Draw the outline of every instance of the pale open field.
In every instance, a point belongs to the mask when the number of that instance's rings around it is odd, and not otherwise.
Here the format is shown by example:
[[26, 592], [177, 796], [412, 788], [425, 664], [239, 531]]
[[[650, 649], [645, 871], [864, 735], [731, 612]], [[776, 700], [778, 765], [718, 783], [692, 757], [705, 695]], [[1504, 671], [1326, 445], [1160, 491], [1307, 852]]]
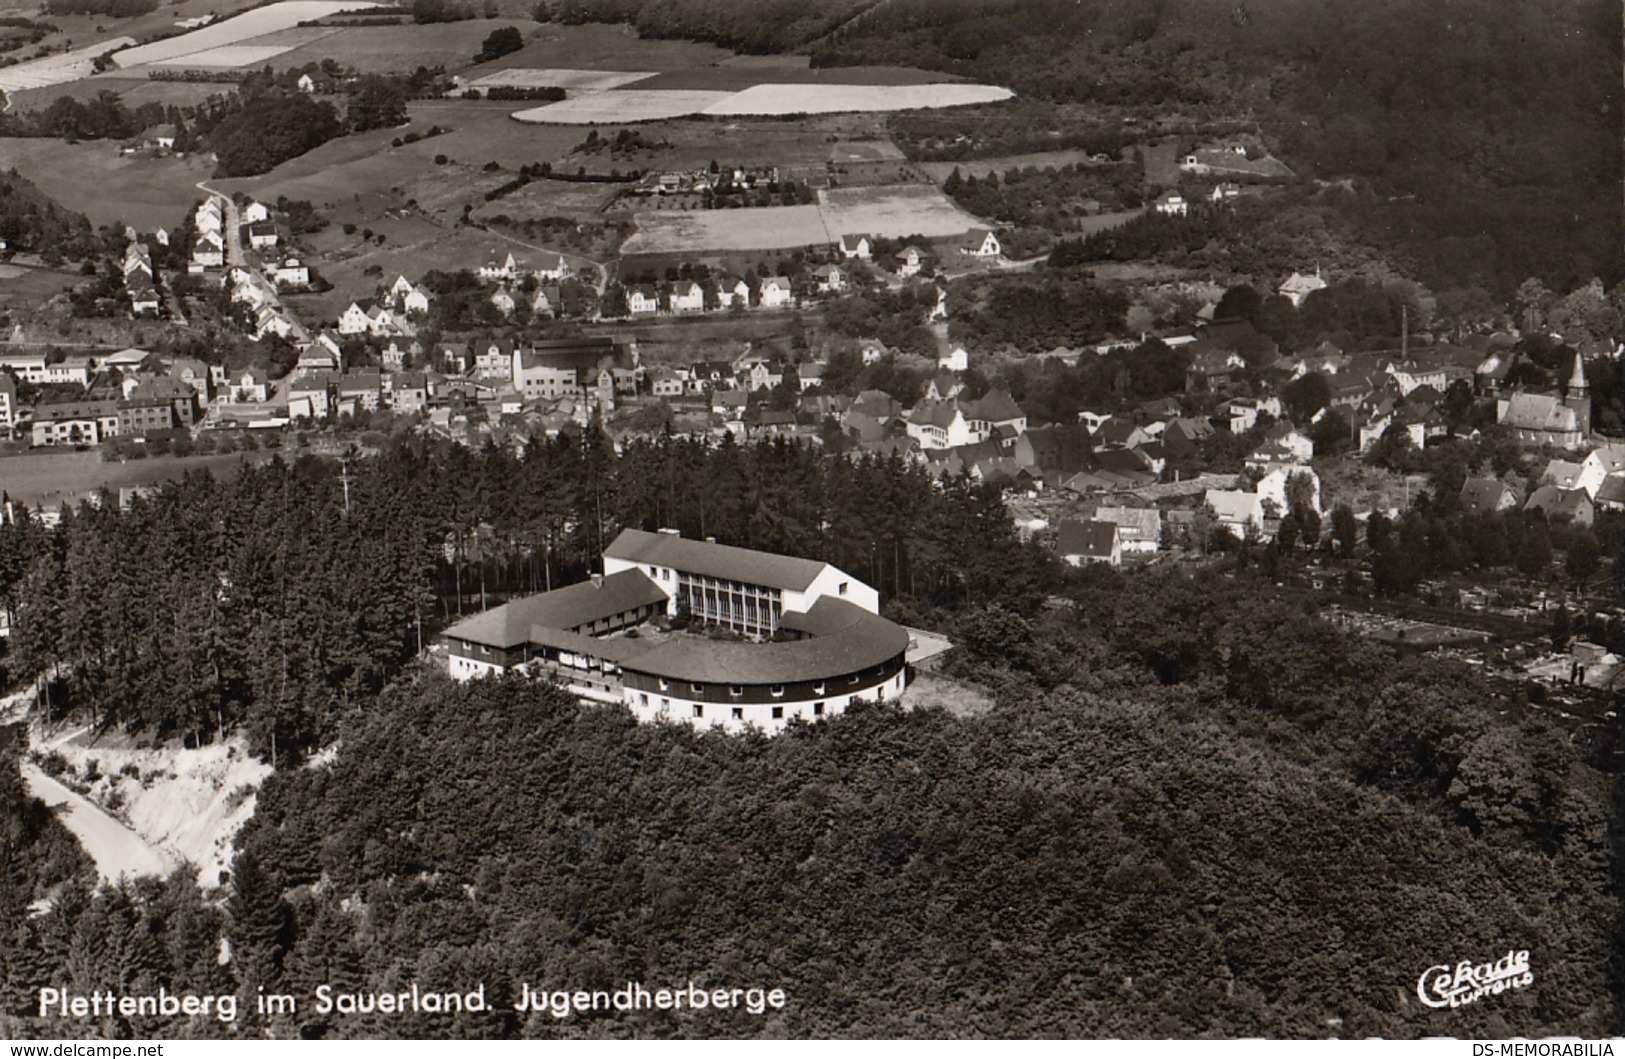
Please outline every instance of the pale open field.
[[559, 102], [516, 112], [512, 117], [524, 123], [575, 125], [593, 125], [643, 122], [697, 114], [726, 99], [731, 93], [712, 91], [668, 90], [631, 91], [587, 91]]
[[808, 56], [748, 56], [740, 55], [709, 65], [698, 65], [663, 72], [641, 85], [639, 89], [672, 89], [740, 91], [759, 85], [783, 83], [797, 85], [855, 86], [914, 85], [937, 83], [946, 80], [942, 74], [908, 67], [862, 66], [816, 69], [808, 68]]
[[862, 232], [893, 238], [917, 234], [929, 238], [957, 235], [979, 225], [978, 220], [961, 210], [935, 188], [908, 186], [891, 188], [834, 189], [827, 194], [827, 205], [758, 208], [737, 210], [677, 212], [638, 212], [639, 231], [624, 244], [623, 254], [699, 252], [711, 250], [777, 249], [832, 243], [842, 234]]
[[245, 42], [268, 33], [295, 27], [299, 22], [324, 17], [340, 11], [377, 6], [372, 0], [284, 0], [175, 37], [157, 41], [121, 52], [115, 61], [122, 67], [159, 62]]
[[73, 144], [47, 139], [0, 138], [0, 169], [15, 168], [64, 207], [84, 214], [96, 225], [120, 222], [145, 230], [160, 226], [170, 229], [181, 223], [202, 193], [193, 185], [209, 175], [213, 163], [199, 158], [120, 156], [117, 144], [107, 141], [89, 141]]
[[468, 87], [485, 88], [496, 86], [542, 87], [557, 87], [569, 90], [607, 90], [655, 76], [651, 71], [616, 71], [561, 68], [513, 68], [490, 73], [468, 82]]
[[[930, 84], [758, 83], [733, 92], [711, 90], [659, 88], [655, 85], [670, 78], [666, 74], [609, 91], [584, 91], [563, 101], [514, 113], [516, 120], [529, 123], [578, 124], [630, 123], [693, 115], [720, 117], [770, 116], [892, 111], [978, 104], [1011, 98], [1013, 93], [1002, 87], [971, 84]], [[750, 81], [754, 72], [746, 69], [740, 81]]]
[[68, 83], [91, 75], [95, 58], [123, 45], [135, 43], [130, 37], [117, 37], [60, 54], [0, 68], [0, 90], [8, 93], [19, 90], [43, 88]]
[[897, 85], [785, 84], [757, 84], [707, 108], [705, 114], [715, 116], [756, 115], [788, 115], [805, 113], [870, 112], [948, 107], [993, 102], [1011, 98], [1014, 93], [1003, 87], [972, 84], [907, 84]]
[[263, 64], [273, 58], [293, 49], [294, 45], [239, 44], [222, 46], [204, 51], [155, 61], [152, 65], [167, 67], [235, 68]]

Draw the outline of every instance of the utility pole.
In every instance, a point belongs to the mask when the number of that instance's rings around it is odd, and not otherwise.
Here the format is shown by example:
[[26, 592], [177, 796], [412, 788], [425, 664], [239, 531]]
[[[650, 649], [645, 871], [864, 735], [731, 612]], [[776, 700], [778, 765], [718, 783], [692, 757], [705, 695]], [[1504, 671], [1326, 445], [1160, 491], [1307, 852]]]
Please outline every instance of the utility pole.
[[347, 518], [350, 512], [350, 488], [349, 465], [355, 451], [353, 445], [337, 458], [341, 466], [341, 476], [344, 498], [344, 513]]

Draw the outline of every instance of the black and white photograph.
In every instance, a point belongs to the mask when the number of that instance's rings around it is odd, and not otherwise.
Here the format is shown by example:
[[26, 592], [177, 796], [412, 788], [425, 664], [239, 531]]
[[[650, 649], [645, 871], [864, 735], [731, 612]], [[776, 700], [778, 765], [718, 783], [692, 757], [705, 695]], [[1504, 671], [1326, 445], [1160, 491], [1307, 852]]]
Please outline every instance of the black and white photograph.
[[[986, 1040], [1422, 1042], [1472, 1055], [1613, 1055], [1625, 1035], [1625, 84], [1621, 4], [1594, 0], [0, 0], [0, 1034], [15, 1056], [203, 1056], [180, 1042], [464, 1040]], [[160, 1042], [136, 1051], [73, 1051], [83, 1042]]]

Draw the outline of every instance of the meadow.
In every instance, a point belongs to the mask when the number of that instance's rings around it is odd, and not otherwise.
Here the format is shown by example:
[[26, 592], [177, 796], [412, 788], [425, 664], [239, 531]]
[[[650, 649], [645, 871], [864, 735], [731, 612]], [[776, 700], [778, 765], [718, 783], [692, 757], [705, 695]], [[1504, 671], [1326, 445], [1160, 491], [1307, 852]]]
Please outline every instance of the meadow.
[[246, 458], [259, 463], [269, 458], [265, 453], [178, 457], [164, 456], [126, 462], [104, 462], [99, 451], [38, 451], [0, 458], [0, 488], [15, 501], [30, 505], [55, 506], [63, 502], [82, 499], [104, 488], [115, 491], [124, 487], [149, 486], [176, 479], [192, 471], [206, 470], [217, 476], [234, 475]]
[[116, 144], [106, 141], [73, 143], [35, 138], [0, 138], [0, 168], [13, 169], [39, 185], [64, 207], [84, 214], [96, 225], [121, 222], [143, 229], [177, 226], [202, 194], [194, 185], [212, 172], [212, 162], [204, 158], [121, 156]]
[[94, 60], [109, 51], [135, 42], [132, 37], [116, 37], [60, 54], [32, 60], [0, 69], [0, 90], [9, 93], [22, 90], [37, 89], [68, 83], [88, 77], [92, 74]]
[[[606, 91], [584, 91], [562, 101], [517, 112], [512, 116], [520, 122], [585, 125], [640, 122], [685, 116], [733, 117], [892, 111], [970, 105], [1008, 99], [1013, 94], [1003, 87], [969, 84], [855, 84], [816, 82], [751, 84], [737, 91], [653, 88], [662, 78], [651, 78]], [[711, 74], [708, 70], [684, 72]], [[753, 75], [740, 79], [752, 83]]]

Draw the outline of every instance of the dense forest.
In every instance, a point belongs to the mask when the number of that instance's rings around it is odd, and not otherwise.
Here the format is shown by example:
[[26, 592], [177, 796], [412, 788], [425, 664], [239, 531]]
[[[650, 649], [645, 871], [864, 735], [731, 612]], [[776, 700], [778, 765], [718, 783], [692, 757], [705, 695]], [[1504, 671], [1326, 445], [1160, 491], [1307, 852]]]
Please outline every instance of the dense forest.
[[289, 761], [332, 741], [344, 716], [381, 689], [442, 625], [506, 597], [581, 580], [620, 527], [677, 527], [692, 536], [830, 560], [881, 588], [901, 617], [981, 598], [1028, 610], [1057, 576], [1046, 553], [1018, 544], [997, 487], [961, 482], [941, 491], [922, 471], [883, 461], [832, 461], [796, 445], [713, 447], [678, 437], [616, 449], [597, 430], [533, 443], [522, 458], [495, 447], [476, 453], [450, 443], [398, 442], [376, 459], [357, 460], [343, 481], [332, 464], [312, 457], [242, 469], [230, 482], [195, 475], [119, 512], [114, 504], [86, 505], [51, 530], [27, 520], [0, 527], [0, 601], [17, 619], [4, 664], [11, 675], [56, 672], [51, 701], [72, 704], [99, 726], [147, 730], [193, 741], [244, 725], [256, 752]]
[[[1618, 918], [1606, 779], [1523, 702], [1458, 662], [1396, 657], [1334, 629], [1242, 569], [1238, 577], [1100, 574], [1068, 591], [1069, 605], [1021, 613], [993, 603], [960, 609], [958, 669], [998, 688], [999, 706], [976, 718], [868, 707], [774, 739], [701, 735], [681, 726], [649, 726], [517, 680], [456, 686], [437, 675], [399, 684], [344, 719], [333, 760], [273, 775], [239, 844], [232, 896], [223, 908], [201, 902], [187, 876], [90, 895], [58, 866], [50, 911], [27, 918], [6, 906], [12, 942], [0, 948], [0, 1025], [18, 1033], [49, 1030], [29, 1017], [40, 984], [236, 992], [245, 999], [236, 1023], [109, 1018], [85, 1024], [83, 1035], [556, 1036], [1601, 1036], [1620, 1029]], [[515, 1013], [520, 987], [618, 990], [627, 982], [782, 988], [790, 999], [783, 1011], [575, 1016]], [[1415, 980], [1431, 964], [1494, 958], [1511, 947], [1530, 951], [1536, 984], [1448, 1013], [1416, 1003]], [[485, 988], [494, 1012], [445, 1016], [320, 1015], [309, 1002], [319, 983], [344, 991], [403, 988], [411, 981], [433, 990]], [[300, 997], [300, 1011], [261, 1020], [247, 1001], [260, 987]], [[27, 888], [0, 894], [15, 903], [39, 896]], [[212, 958], [228, 938], [230, 965]]]
[[96, 235], [87, 219], [56, 204], [35, 185], [15, 171], [0, 172], [0, 242], [12, 253], [40, 253], [54, 260], [85, 258], [100, 250]]

